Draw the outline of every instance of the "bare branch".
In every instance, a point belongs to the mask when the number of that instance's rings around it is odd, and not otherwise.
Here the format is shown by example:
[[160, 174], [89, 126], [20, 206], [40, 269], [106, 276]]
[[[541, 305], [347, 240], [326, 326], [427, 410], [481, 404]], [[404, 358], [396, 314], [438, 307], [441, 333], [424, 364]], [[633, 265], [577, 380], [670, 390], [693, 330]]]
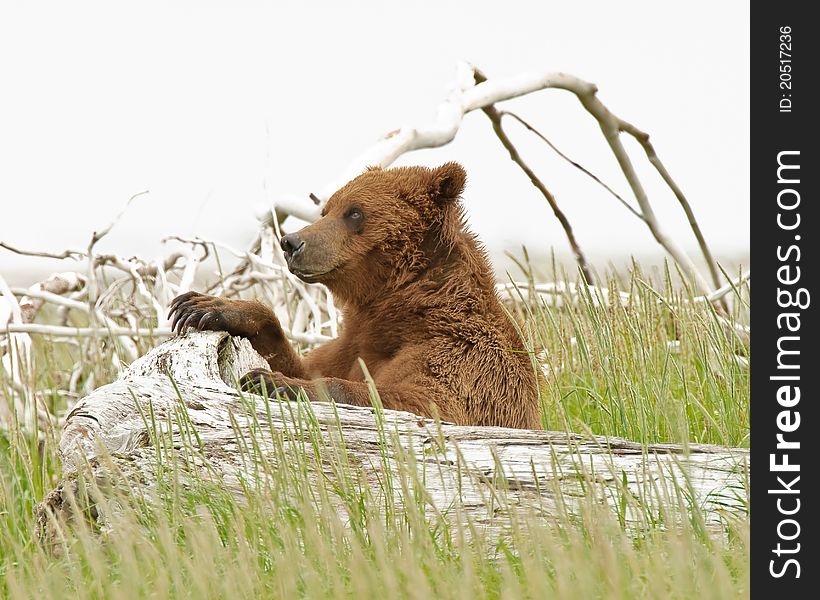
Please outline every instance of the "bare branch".
[[[717, 268], [717, 264], [703, 235], [690, 204], [682, 191], [666, 169], [649, 140], [649, 135], [626, 121], [619, 119], [619, 128], [637, 140], [644, 150], [650, 163], [652, 164], [673, 193], [682, 207], [692, 230], [696, 238], [709, 270], [715, 287], [720, 287], [721, 281]], [[723, 302], [723, 307], [728, 313], [728, 306]]]
[[708, 295], [697, 299], [698, 300], [705, 301], [712, 303], [726, 296], [729, 292], [733, 291], [737, 292], [737, 288], [750, 279], [750, 269], [744, 272], [738, 279], [729, 282]]
[[518, 121], [520, 124], [533, 133], [543, 141], [562, 158], [591, 178], [611, 194], [635, 216], [642, 221], [644, 221], [643, 216], [624, 199], [609, 186], [594, 174], [577, 162], [568, 157], [540, 132], [517, 114], [509, 111], [500, 111], [499, 113], [502, 117], [508, 116]]
[[[533, 185], [540, 191], [549, 204], [563, 229], [586, 282], [595, 283], [585, 257], [576, 239], [572, 228], [566, 216], [559, 207], [553, 195], [525, 162], [503, 129], [501, 116], [499, 112], [492, 104], [481, 109], [490, 120], [496, 135], [510, 155], [511, 160], [517, 164], [528, 177]], [[480, 83], [486, 81], [486, 77], [480, 70], [474, 69], [475, 82]]]
[[[50, 303], [85, 312], [89, 310], [86, 304], [48, 291], [28, 288], [19, 288], [15, 287], [10, 289], [13, 294], [24, 297], [21, 300], [21, 309], [23, 309], [22, 300], [26, 298], [34, 298], [40, 300], [38, 305], [42, 305], [46, 301]], [[22, 322], [28, 323], [32, 322], [34, 314], [27, 314], [23, 310], [23, 318]]]
[[134, 199], [143, 194], [148, 193], [145, 191], [134, 195], [126, 202], [123, 208], [108, 225], [99, 232], [94, 231], [86, 251], [88, 266], [87, 272], [88, 282], [87, 286], [88, 292], [89, 318], [91, 319], [92, 330], [96, 332], [97, 318], [96, 304], [98, 297], [98, 284], [95, 270], [96, 264], [93, 249], [97, 242], [107, 235], [127, 210]]
[[60, 259], [60, 260], [69, 258], [75, 260], [80, 260], [86, 258], [86, 253], [76, 250], [66, 250], [59, 254], [37, 251], [23, 250], [10, 245], [4, 242], [0, 241], [0, 247], [19, 255], [41, 257], [56, 259]]
[[91, 254], [91, 250], [95, 244], [109, 233], [114, 226], [122, 217], [136, 198], [149, 193], [147, 189], [143, 191], [135, 194], [130, 197], [121, 210], [107, 226], [98, 232], [93, 233], [91, 242], [89, 247], [88, 254]]

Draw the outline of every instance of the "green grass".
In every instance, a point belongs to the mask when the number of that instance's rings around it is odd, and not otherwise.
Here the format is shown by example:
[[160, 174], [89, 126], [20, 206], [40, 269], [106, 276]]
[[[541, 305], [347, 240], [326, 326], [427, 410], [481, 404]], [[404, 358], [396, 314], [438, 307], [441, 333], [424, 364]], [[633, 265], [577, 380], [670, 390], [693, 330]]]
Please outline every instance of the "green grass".
[[[0, 433], [0, 594], [12, 598], [253, 597], [292, 598], [731, 598], [749, 595], [749, 519], [726, 519], [719, 533], [705, 531], [697, 507], [676, 504], [652, 508], [655, 515], [687, 513], [683, 519], [657, 518], [637, 533], [591, 497], [576, 511], [548, 520], [527, 512], [513, 519], [511, 528], [499, 538], [472, 522], [431, 514], [411, 454], [397, 481], [385, 482], [375, 491], [363, 483], [363, 469], [341, 441], [328, 445], [311, 433], [310, 410], [303, 410], [293, 424], [307, 429], [309, 444], [293, 444], [294, 432], [284, 431], [267, 440], [249, 439], [245, 447], [248, 460], [258, 463], [257, 476], [244, 483], [244, 499], [239, 501], [211, 479], [186, 478], [180, 456], [198, 457], [195, 431], [178, 453], [171, 453], [159, 427], [152, 436], [157, 461], [151, 496], [131, 494], [119, 481], [105, 482], [103, 500], [94, 483], [83, 482], [76, 506], [86, 507], [82, 489], [99, 501], [104, 527], [93, 529], [80, 520], [54, 549], [45, 549], [34, 541], [34, 506], [58, 483], [61, 471], [56, 449], [59, 432], [44, 427], [38, 439], [17, 423]], [[732, 357], [745, 351], [722, 327], [720, 317], [710, 305], [694, 302], [688, 289], [652, 284], [639, 274], [609, 285], [633, 292], [631, 305], [599, 304], [589, 297], [556, 310], [537, 302], [519, 303], [514, 309], [532, 346], [543, 353], [550, 379], [543, 383], [544, 424], [549, 429], [585, 431], [648, 442], [700, 442], [747, 447], [749, 439], [749, 373]], [[51, 390], [46, 399], [58, 411], [68, 402], [58, 391], [67, 389], [73, 371], [80, 388], [91, 376], [97, 386], [117, 376], [110, 362], [112, 340], [104, 340], [90, 352], [38, 337], [36, 345], [36, 388]], [[331, 477], [310, 477], [320, 459], [330, 466]], [[738, 300], [735, 318], [741, 318], [749, 308]], [[264, 459], [258, 447], [264, 442], [274, 449]], [[7, 398], [10, 382], [0, 382]], [[382, 427], [383, 443], [392, 434]]]
[[[735, 357], [748, 358], [746, 350], [734, 335], [727, 335], [723, 317], [710, 304], [694, 302], [690, 288], [673, 289], [668, 284], [654, 285], [636, 271], [625, 283], [610, 279], [608, 287], [631, 292], [631, 301], [625, 306], [591, 295], [582, 297], [576, 304], [556, 310], [545, 307], [543, 302], [519, 305], [518, 312], [525, 324], [532, 344], [546, 354], [545, 369], [549, 383], [543, 386], [545, 429], [588, 431], [602, 435], [618, 436], [645, 443], [668, 442], [708, 443], [736, 447], [749, 447], [749, 369], [739, 364]], [[730, 318], [743, 323], [749, 305], [736, 298], [736, 307]]]

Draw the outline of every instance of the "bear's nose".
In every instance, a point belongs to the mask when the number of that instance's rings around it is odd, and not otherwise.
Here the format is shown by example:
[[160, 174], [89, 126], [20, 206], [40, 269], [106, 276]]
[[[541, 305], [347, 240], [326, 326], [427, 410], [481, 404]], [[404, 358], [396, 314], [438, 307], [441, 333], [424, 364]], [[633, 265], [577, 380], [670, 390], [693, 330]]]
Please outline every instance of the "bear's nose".
[[280, 241], [280, 245], [288, 260], [293, 258], [302, 252], [305, 246], [305, 242], [298, 233], [291, 233], [282, 237]]

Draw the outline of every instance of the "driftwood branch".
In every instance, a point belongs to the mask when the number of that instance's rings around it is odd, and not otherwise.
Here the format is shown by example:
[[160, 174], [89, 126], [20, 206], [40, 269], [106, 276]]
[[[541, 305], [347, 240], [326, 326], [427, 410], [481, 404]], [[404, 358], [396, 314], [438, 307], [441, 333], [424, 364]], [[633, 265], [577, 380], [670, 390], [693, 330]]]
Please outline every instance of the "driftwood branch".
[[557, 155], [590, 178], [601, 186], [617, 200], [632, 214], [642, 221], [645, 221], [640, 212], [633, 207], [607, 184], [585, 167], [568, 156], [553, 144], [546, 136], [517, 114], [507, 110], [498, 112], [501, 117], [509, 117], [513, 119], [549, 146]]
[[[493, 104], [482, 108], [483, 113], [490, 119], [494, 131], [499, 140], [510, 155], [511, 160], [517, 164], [547, 201], [563, 229], [586, 283], [593, 284], [594, 280], [585, 256], [575, 236], [573, 229], [566, 216], [558, 205], [554, 196], [523, 159], [517, 149], [503, 129], [501, 114]], [[486, 81], [486, 77], [476, 68], [474, 75], [476, 83], [480, 84]]]
[[[682, 495], [703, 514], [708, 527], [719, 527], [725, 517], [744, 511], [749, 460], [749, 451], [710, 446], [659, 444], [644, 446], [627, 440], [554, 432], [440, 424], [408, 413], [319, 402], [311, 404], [240, 395], [232, 384], [236, 375], [266, 364], [246, 340], [219, 333], [197, 333], [169, 340], [132, 364], [120, 379], [80, 400], [67, 417], [59, 447], [65, 471], [62, 484], [37, 508], [46, 540], [63, 518], [70, 518], [68, 496], [76, 492], [77, 473], [90, 468], [95, 481], [110, 479], [114, 472], [127, 475], [129, 487], [148, 493], [157, 480], [157, 453], [152, 438], [164, 436], [163, 449], [181, 455], [179, 480], [184, 486], [186, 475], [217, 484], [241, 499], [245, 485], [265, 477], [265, 469], [258, 469], [242, 448], [258, 448], [257, 458], [276, 463], [275, 447], [299, 448], [318, 439], [329, 448], [342, 436], [349, 455], [362, 467], [358, 477], [375, 488], [403, 468], [424, 469], [424, 495], [431, 514], [469, 517], [473, 523], [501, 530], [513, 512], [527, 510], [542, 515], [547, 522], [560, 510], [570, 510], [585, 499], [608, 504], [632, 527], [640, 529], [653, 498], [663, 503]], [[333, 452], [322, 452], [308, 477], [334, 478]], [[197, 440], [195, 461], [189, 456], [192, 427]], [[408, 453], [416, 457], [414, 463], [403, 462]]]
[[56, 253], [24, 250], [11, 245], [0, 240], [0, 247], [13, 253], [25, 256], [30, 256], [57, 259], [61, 260], [69, 258], [78, 260], [86, 256], [84, 252], [77, 250], [68, 249], [60, 253]]
[[[721, 287], [721, 280], [718, 270], [716, 261], [698, 223], [690, 204], [688, 200], [663, 163], [658, 156], [653, 146], [649, 140], [649, 134], [639, 129], [630, 123], [619, 118], [619, 126], [620, 130], [630, 135], [637, 140], [644, 150], [647, 158], [667, 185], [672, 191], [682, 208], [685, 214], [703, 255], [715, 287]], [[722, 303], [724, 310], [728, 311], [727, 303]]]

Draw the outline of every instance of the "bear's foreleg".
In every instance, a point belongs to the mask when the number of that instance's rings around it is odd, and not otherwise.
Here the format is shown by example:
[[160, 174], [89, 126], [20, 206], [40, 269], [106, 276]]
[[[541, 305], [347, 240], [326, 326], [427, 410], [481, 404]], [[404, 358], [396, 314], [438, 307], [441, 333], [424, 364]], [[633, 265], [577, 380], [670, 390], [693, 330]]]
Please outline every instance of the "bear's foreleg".
[[232, 335], [245, 337], [250, 341], [253, 347], [268, 363], [271, 369], [295, 377], [306, 377], [306, 372], [301, 359], [287, 339], [276, 316], [270, 308], [256, 300], [234, 300], [191, 292], [176, 297], [169, 307], [169, 317], [172, 321], [171, 329], [181, 334], [190, 329], [196, 330], [225, 331]]
[[[295, 400], [301, 390], [310, 401], [333, 400], [338, 403], [349, 404], [357, 406], [372, 406], [370, 387], [366, 382], [351, 381], [339, 378], [326, 377], [312, 380], [289, 377], [279, 372], [272, 373], [257, 368], [240, 379], [241, 389], [260, 394], [264, 392], [270, 397], [277, 395], [290, 400]], [[379, 386], [378, 394], [384, 408], [411, 412], [423, 416], [431, 417], [433, 413], [433, 405], [430, 399], [431, 393], [423, 393], [415, 386]]]

